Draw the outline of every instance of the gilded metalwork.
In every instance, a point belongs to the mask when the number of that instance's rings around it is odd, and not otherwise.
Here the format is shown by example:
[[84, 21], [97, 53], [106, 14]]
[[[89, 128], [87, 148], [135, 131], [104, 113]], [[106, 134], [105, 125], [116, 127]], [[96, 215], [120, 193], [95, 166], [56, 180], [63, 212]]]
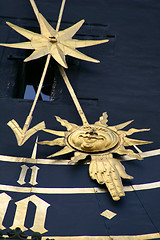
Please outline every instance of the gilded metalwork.
[[[50, 204], [35, 195], [33, 195], [15, 202], [16, 208], [14, 216], [14, 218], [12, 226], [10, 226], [10, 229], [14, 229], [18, 226], [24, 231], [28, 230], [25, 226], [25, 221], [27, 214], [28, 206], [29, 202], [31, 202], [35, 205], [36, 209], [36, 213], [35, 211], [33, 226], [29, 228], [35, 232], [44, 233], [48, 231], [45, 227], [45, 222], [46, 218], [47, 210], [50, 205]], [[1, 193], [0, 196], [1, 209], [0, 210], [0, 225], [1, 229], [5, 229], [6, 228], [2, 225], [4, 218], [4, 217], [7, 211], [9, 203], [12, 199], [9, 195], [5, 193]]]
[[113, 157], [113, 153], [121, 155], [127, 155], [136, 158], [140, 160], [142, 159], [139, 153], [135, 153], [133, 150], [124, 148], [129, 146], [147, 144], [152, 142], [139, 140], [128, 138], [127, 136], [131, 135], [136, 132], [149, 131], [149, 129], [138, 129], [132, 128], [127, 131], [121, 130], [133, 121], [129, 121], [118, 125], [112, 126], [107, 126], [108, 118], [107, 113], [103, 113], [99, 120], [93, 124], [88, 124], [81, 126], [74, 124], [60, 118], [61, 117], [56, 117], [57, 121], [61, 122], [61, 125], [67, 128], [67, 131], [63, 132], [56, 131], [52, 130], [45, 129], [43, 130], [47, 132], [55, 135], [60, 136], [52, 141], [45, 141], [39, 142], [39, 144], [52, 146], [57, 145], [64, 147], [63, 149], [49, 156], [50, 157], [54, 157], [65, 154], [69, 153], [74, 152], [74, 155], [71, 159], [70, 164], [76, 164], [78, 161], [83, 160], [89, 155], [91, 156], [91, 161], [89, 169], [89, 173], [91, 178], [96, 181], [100, 184], [105, 184], [109, 191], [114, 201], [118, 201], [121, 197], [125, 195], [123, 187], [121, 178], [128, 179], [132, 179], [133, 177], [127, 174], [124, 167], [121, 163], [120, 160]]
[[138, 235], [119, 235], [113, 236], [115, 235], [96, 236], [58, 236], [40, 236], [42, 235], [38, 232], [33, 232], [32, 236], [28, 236], [26, 233], [22, 232], [20, 228], [17, 227], [17, 228], [13, 230], [7, 231], [7, 235], [3, 235], [2, 231], [1, 234], [1, 238], [4, 239], [26, 239], [31, 239], [54, 240], [52, 239], [59, 240], [89, 240], [93, 239], [94, 240], [127, 240], [144, 240], [159, 239], [160, 235], [160, 233], [154, 233]]
[[27, 42], [8, 44], [0, 44], [2, 46], [14, 48], [25, 49], [30, 49], [35, 51], [28, 57], [23, 61], [26, 62], [40, 58], [49, 54], [62, 66], [66, 68], [68, 67], [64, 56], [68, 55], [80, 59], [87, 61], [98, 63], [100, 61], [87, 56], [75, 49], [80, 48], [91, 46], [108, 42], [110, 40], [83, 40], [71, 39], [77, 32], [80, 28], [84, 22], [84, 20], [82, 20], [70, 27], [64, 30], [60, 31], [54, 29], [47, 21], [42, 14], [38, 12], [37, 17], [40, 26], [41, 34], [36, 33], [25, 29], [8, 22], [7, 23], [10, 27], [31, 41]]
[[[36, 160], [31, 158], [17, 157], [2, 155], [0, 155], [0, 161], [5, 162], [20, 162], [31, 163], [36, 164], [34, 163], [40, 164], [57, 165], [68, 165], [68, 164], [70, 160], [65, 160], [49, 159], [36, 159]], [[140, 153], [140, 156], [143, 158], [154, 156], [156, 156], [160, 155], [160, 149], [155, 149], [157, 150], [148, 151]], [[133, 160], [136, 158], [134, 157], [130, 157], [126, 155], [125, 155], [121, 157], [122, 162], [123, 161], [128, 161]], [[86, 164], [88, 164], [87, 161]]]
[[76, 58], [87, 61], [98, 63], [100, 61], [87, 56], [76, 49], [78, 48], [87, 47], [108, 42], [110, 40], [82, 40], [72, 39], [72, 38], [82, 26], [85, 20], [82, 20], [70, 27], [64, 30], [60, 31], [59, 30], [63, 12], [66, 0], [62, 0], [61, 7], [57, 23], [56, 29], [53, 28], [39, 11], [34, 1], [35, 0], [30, 0], [30, 1], [39, 24], [41, 33], [39, 34], [20, 27], [8, 22], [7, 23], [10, 27], [31, 41], [26, 42], [7, 44], [0, 44], [2, 46], [14, 48], [25, 49], [30, 49], [35, 51], [28, 57], [24, 61], [26, 62], [40, 58], [47, 55], [47, 59], [38, 88], [36, 95], [29, 114], [22, 129], [14, 119], [8, 122], [8, 126], [12, 129], [16, 137], [18, 145], [21, 146], [34, 134], [39, 131], [45, 128], [44, 122], [42, 122], [29, 130], [28, 130], [33, 117], [32, 116], [41, 91], [46, 74], [49, 64], [51, 56], [56, 60], [59, 65], [60, 72], [64, 74], [64, 70], [63, 67], [68, 68], [65, 58], [66, 54]]
[[[25, 187], [8, 185], [0, 184], [0, 187], [1, 191], [13, 192], [26, 193], [33, 193], [38, 194], [36, 193], [43, 194], [85, 194], [99, 194], [107, 192], [107, 190], [103, 188], [97, 187], [90, 187], [84, 188], [86, 187], [80, 188], [72, 188], [74, 187], [68, 188], [57, 188], [35, 187]], [[160, 181], [156, 181], [158, 182], [153, 182], [149, 183], [141, 184], [126, 186], [124, 186], [124, 192], [131, 192], [138, 191], [155, 189], [159, 189], [160, 187]]]
[[3, 226], [3, 222], [6, 212], [7, 209], [10, 201], [11, 201], [12, 198], [10, 196], [3, 192], [4, 193], [0, 193], [0, 207], [1, 205], [0, 210], [0, 229], [2, 230], [6, 228]]
[[111, 219], [117, 215], [117, 214], [107, 209], [108, 210], [103, 211], [100, 215], [106, 218]]
[[[122, 235], [116, 236], [112, 235], [108, 236], [73, 236], [69, 237], [69, 236], [66, 237], [62, 236], [58, 237], [54, 236], [49, 236], [49, 238], [53, 239], [54, 238], [56, 240], [92, 240], [90, 239], [95, 240], [147, 240], [156, 239], [160, 238], [160, 233], [158, 232], [156, 233], [147, 234], [139, 235]], [[43, 237], [42, 240], [46, 240], [48, 237]]]
[[79, 128], [73, 132], [68, 136], [67, 140], [70, 146], [74, 148], [79, 151], [91, 153], [97, 153], [101, 152], [108, 151], [115, 148], [119, 143], [119, 137], [117, 133], [109, 129], [104, 128], [106, 127], [101, 127], [93, 125], [88, 125], [90, 126], [83, 126]]
[[24, 125], [23, 129], [21, 129], [19, 125], [14, 119], [8, 122], [7, 124], [13, 131], [16, 137], [18, 145], [21, 146], [33, 135], [37, 132], [44, 129], [45, 127], [45, 123], [43, 122], [40, 123], [28, 130], [30, 124], [32, 119], [32, 115], [29, 115], [27, 118], [27, 119]]
[[19, 178], [17, 182], [18, 184], [22, 185], [26, 184], [25, 180], [26, 174], [29, 168], [29, 167], [25, 165], [21, 165], [21, 170]]
[[[48, 157], [54, 157], [65, 154], [74, 152], [74, 155], [71, 159], [70, 164], [74, 164], [90, 155], [91, 159], [89, 170], [90, 177], [95, 180], [100, 184], [105, 184], [114, 200], [118, 200], [125, 195], [121, 178], [133, 179], [133, 177], [127, 174], [124, 167], [119, 160], [113, 157], [113, 153], [121, 155], [127, 155], [132, 158], [136, 158], [141, 160], [141, 152], [135, 145], [147, 144], [151, 142], [127, 138], [135, 132], [147, 131], [150, 129], [140, 129], [140, 130], [132, 128], [127, 131], [121, 130], [133, 121], [130, 121], [114, 126], [107, 126], [108, 116], [105, 112], [95, 124], [89, 124], [66, 74], [64, 68], [68, 67], [64, 56], [69, 55], [84, 60], [94, 62], [100, 62], [79, 52], [76, 48], [86, 47], [107, 42], [109, 40], [91, 41], [84, 41], [73, 39], [72, 38], [80, 28], [84, 22], [84, 19], [74, 25], [62, 31], [59, 31], [60, 24], [65, 4], [65, 0], [62, 0], [62, 3], [56, 29], [52, 27], [38, 10], [34, 0], [30, 0], [34, 11], [40, 26], [41, 34], [38, 34], [27, 30], [10, 23], [6, 23], [16, 31], [30, 40], [30, 41], [22, 43], [6, 44], [1, 44], [2, 46], [27, 49], [33, 49], [34, 51], [25, 61], [37, 59], [43, 56], [48, 55], [44, 69], [34, 101], [29, 114], [22, 130], [14, 119], [7, 124], [12, 128], [16, 136], [18, 145], [21, 146], [37, 131], [42, 130], [51, 133], [60, 137], [51, 141], [44, 141], [39, 143], [53, 146], [58, 145], [64, 147], [64, 148]], [[61, 132], [45, 129], [45, 123], [43, 122], [28, 130], [32, 119], [33, 112], [35, 108], [45, 77], [51, 56], [58, 62], [61, 75], [70, 93], [74, 103], [81, 118], [83, 125], [79, 126], [57, 117], [57, 121], [67, 128], [67, 132]], [[135, 146], [139, 153], [136, 153], [130, 149], [125, 149], [129, 146]]]

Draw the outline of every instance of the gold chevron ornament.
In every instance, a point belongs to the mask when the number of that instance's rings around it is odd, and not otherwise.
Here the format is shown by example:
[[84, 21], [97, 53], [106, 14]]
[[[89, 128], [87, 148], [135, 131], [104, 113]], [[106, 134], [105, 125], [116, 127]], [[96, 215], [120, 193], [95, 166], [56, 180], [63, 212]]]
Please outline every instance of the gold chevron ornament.
[[141, 160], [140, 154], [136, 153], [130, 149], [126, 149], [125, 147], [136, 145], [141, 145], [150, 143], [152, 142], [133, 139], [126, 137], [132, 134], [138, 132], [148, 131], [151, 129], [138, 129], [132, 128], [127, 131], [121, 130], [133, 121], [129, 121], [118, 125], [112, 126], [107, 126], [108, 118], [107, 113], [103, 113], [99, 120], [93, 124], [87, 124], [80, 126], [70, 123], [66, 120], [61, 119], [60, 117], [56, 117], [57, 121], [61, 122], [61, 125], [67, 128], [67, 131], [57, 131], [46, 129], [44, 131], [60, 137], [51, 141], [42, 141], [38, 144], [52, 146], [57, 145], [65, 148], [49, 156], [50, 157], [54, 157], [73, 152], [75, 154], [71, 159], [70, 164], [76, 164], [78, 161], [83, 160], [89, 155], [91, 159], [89, 170], [90, 177], [95, 180], [100, 184], [105, 184], [109, 191], [114, 201], [120, 200], [120, 197], [125, 196], [124, 192], [121, 178], [129, 179], [133, 179], [133, 177], [127, 174], [124, 167], [119, 159], [113, 157], [113, 154], [123, 155], [127, 155]]

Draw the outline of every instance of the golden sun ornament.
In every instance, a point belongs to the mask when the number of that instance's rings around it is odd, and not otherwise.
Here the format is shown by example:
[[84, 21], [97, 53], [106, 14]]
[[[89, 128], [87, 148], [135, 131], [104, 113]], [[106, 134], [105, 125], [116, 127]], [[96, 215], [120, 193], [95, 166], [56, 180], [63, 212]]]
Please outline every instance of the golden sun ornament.
[[133, 139], [128, 138], [127, 136], [137, 132], [148, 131], [151, 129], [138, 129], [132, 128], [127, 131], [121, 130], [133, 121], [129, 121], [118, 125], [112, 126], [107, 125], [108, 120], [108, 116], [105, 111], [98, 121], [93, 124], [86, 124], [82, 126], [79, 126], [62, 119], [60, 117], [56, 117], [57, 121], [61, 122], [61, 125], [67, 128], [67, 131], [57, 131], [46, 129], [42, 130], [55, 135], [60, 136], [60, 138], [55, 139], [52, 141], [43, 141], [38, 144], [44, 145], [48, 145], [52, 146], [57, 145], [65, 148], [49, 156], [50, 157], [54, 157], [69, 153], [74, 152], [74, 155], [71, 159], [70, 164], [75, 164], [80, 160], [84, 160], [88, 155], [91, 157], [91, 161], [89, 169], [89, 173], [91, 178], [95, 180], [100, 184], [105, 184], [109, 191], [114, 201], [118, 201], [121, 197], [125, 195], [123, 188], [122, 182], [121, 178], [128, 179], [133, 179], [133, 177], [127, 174], [124, 167], [121, 163], [120, 160], [113, 157], [113, 154], [123, 155], [127, 155], [135, 158], [141, 160], [141, 156], [130, 149], [126, 149], [125, 147], [137, 145], [141, 145], [150, 143], [152, 142]]

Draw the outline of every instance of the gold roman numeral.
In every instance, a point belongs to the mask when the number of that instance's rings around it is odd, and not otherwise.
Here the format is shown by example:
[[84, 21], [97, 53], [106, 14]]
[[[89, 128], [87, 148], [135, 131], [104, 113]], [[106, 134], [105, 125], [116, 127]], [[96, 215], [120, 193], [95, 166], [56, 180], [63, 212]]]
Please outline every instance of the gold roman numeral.
[[[25, 231], [29, 229], [25, 227], [25, 221], [27, 214], [28, 206], [29, 202], [31, 202], [36, 206], [36, 210], [34, 218], [33, 225], [30, 229], [31, 230], [35, 232], [40, 232], [41, 234], [47, 232], [48, 230], [44, 228], [47, 212], [47, 210], [50, 205], [50, 204], [40, 198], [35, 195], [32, 195], [32, 196], [25, 198], [19, 201], [15, 202], [16, 206], [16, 209], [12, 226], [9, 228], [14, 229], [17, 227], [20, 227], [22, 231]], [[3, 223], [5, 216], [6, 212], [8, 208], [9, 202], [10, 202], [12, 198], [7, 194], [5, 193], [1, 193], [0, 196], [0, 229], [5, 229], [4, 225], [3, 227]]]
[[[28, 166], [24, 165], [22, 165], [21, 168], [21, 170], [19, 178], [17, 182], [21, 185], [22, 185], [26, 184], [25, 180], [27, 172], [29, 168]], [[29, 183], [29, 184], [34, 185], [38, 184], [36, 180], [37, 180], [37, 177], [39, 168], [37, 166], [33, 166], [32, 168], [31, 166], [32, 171], [31, 176]]]

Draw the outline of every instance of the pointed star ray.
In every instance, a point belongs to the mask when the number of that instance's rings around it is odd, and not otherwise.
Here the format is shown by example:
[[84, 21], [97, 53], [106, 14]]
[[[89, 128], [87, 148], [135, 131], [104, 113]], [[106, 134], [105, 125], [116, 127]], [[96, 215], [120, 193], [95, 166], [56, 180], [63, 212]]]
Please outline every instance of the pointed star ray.
[[86, 20], [82, 20], [78, 22], [72, 26], [64, 30], [58, 32], [57, 35], [57, 40], [62, 41], [64, 41], [72, 38], [77, 32], [81, 27], [85, 21]]
[[31, 31], [18, 26], [9, 22], [6, 22], [7, 26], [8, 25], [17, 32], [25, 37], [30, 40], [32, 40], [32, 39], [37, 37], [38, 39], [41, 35], [37, 33]]
[[68, 46], [76, 48], [81, 48], [85, 47], [92, 46], [100, 44], [101, 41], [101, 44], [104, 43], [108, 42], [110, 40], [84, 40], [86, 41], [82, 40], [73, 39], [71, 40], [67, 40], [65, 41], [67, 45]]
[[34, 49], [31, 43], [32, 42], [23, 42], [21, 43], [6, 44], [0, 44], [2, 46], [13, 48], [26, 49]]
[[23, 61], [26, 62], [30, 61], [34, 59], [34, 60], [47, 55], [48, 54], [48, 50], [45, 46], [45, 48], [42, 48], [35, 51], [27, 58]]
[[68, 55], [83, 60], [98, 63], [99, 61], [84, 54], [75, 49], [105, 43], [110, 40], [86, 40], [88, 41], [83, 40], [71, 39], [77, 32], [80, 28], [84, 22], [84, 20], [82, 20], [70, 27], [64, 30], [58, 32], [51, 26], [41, 13], [38, 13], [38, 19], [40, 27], [41, 34], [30, 31], [8, 22], [7, 23], [11, 28], [25, 37], [31, 41], [29, 42], [10, 44], [0, 44], [2, 46], [26, 49], [33, 49], [35, 50], [30, 57], [24, 60], [29, 61], [34, 60], [47, 55], [51, 54], [54, 59], [63, 67], [68, 68], [65, 60], [65, 56]]
[[41, 13], [38, 13], [40, 27], [41, 33], [42, 35], [49, 38], [50, 37], [55, 37], [57, 33], [57, 32], [48, 22], [43, 16]]
[[40, 12], [39, 12], [37, 7], [34, 1], [35, 0], [30, 0], [30, 2], [34, 11], [35, 14], [39, 23], [40, 27], [41, 34], [45, 36], [48, 36], [56, 34], [56, 32], [52, 27], [46, 20]]
[[[54, 46], [52, 47], [51, 54], [54, 59], [63, 67], [67, 68], [67, 64], [65, 59], [65, 55], [64, 55], [62, 50], [60, 49], [58, 43], [56, 48], [56, 46]], [[53, 53], [54, 51], [54, 55]]]
[[101, 62], [100, 61], [90, 57], [84, 54], [73, 48], [69, 47], [59, 43], [58, 45], [61, 49], [64, 54], [67, 55], [83, 60], [92, 62], [97, 63]]

